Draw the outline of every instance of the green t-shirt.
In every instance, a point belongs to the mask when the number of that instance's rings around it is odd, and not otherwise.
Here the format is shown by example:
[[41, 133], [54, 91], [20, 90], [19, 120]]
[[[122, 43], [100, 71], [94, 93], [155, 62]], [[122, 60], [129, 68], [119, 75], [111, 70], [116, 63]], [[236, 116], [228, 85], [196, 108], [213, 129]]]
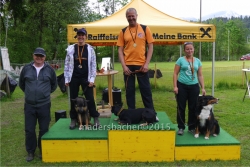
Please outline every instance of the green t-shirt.
[[[180, 57], [176, 62], [176, 65], [180, 66], [180, 70], [178, 78], [178, 81], [184, 84], [189, 85], [197, 84], [198, 83], [197, 72], [198, 70], [202, 65], [201, 61], [197, 58], [194, 57], [194, 61], [193, 63], [189, 63], [185, 58], [185, 56], [182, 56], [184, 57]], [[191, 67], [194, 66], [194, 74], [192, 74]]]

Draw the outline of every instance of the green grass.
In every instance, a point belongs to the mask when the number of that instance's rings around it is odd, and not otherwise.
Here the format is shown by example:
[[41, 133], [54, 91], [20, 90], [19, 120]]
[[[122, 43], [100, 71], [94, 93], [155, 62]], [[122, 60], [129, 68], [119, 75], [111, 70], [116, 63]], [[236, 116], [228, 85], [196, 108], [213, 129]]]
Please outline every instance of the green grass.
[[[242, 85], [242, 74], [241, 72], [242, 62], [216, 62], [216, 69], [222, 69], [214, 74], [226, 78], [220, 81], [215, 80], [217, 86], [214, 93], [214, 96], [220, 99], [219, 104], [215, 105], [214, 109], [215, 115], [223, 129], [240, 141], [241, 145], [241, 159], [236, 161], [206, 161], [205, 163], [202, 161], [186, 161], [164, 162], [151, 163], [145, 162], [94, 162], [82, 162], [60, 163], [43, 163], [37, 158], [28, 164], [25, 160], [26, 154], [24, 142], [25, 142], [24, 121], [24, 95], [18, 86], [10, 98], [5, 98], [1, 100], [1, 157], [0, 161], [2, 166], [250, 166], [250, 125], [249, 121], [250, 115], [250, 98], [247, 97], [243, 103], [242, 99], [246, 89]], [[154, 88], [154, 80], [151, 78], [153, 96], [155, 107], [157, 111], [165, 111], [168, 115], [173, 123], [176, 123], [176, 103], [174, 95], [172, 92], [172, 75], [174, 63], [157, 63], [157, 68], [166, 72], [163, 77], [156, 80], [156, 88]], [[67, 110], [67, 116], [69, 116], [69, 111], [68, 96], [60, 92], [59, 87], [52, 95], [51, 119], [51, 127], [55, 122], [55, 112], [59, 110]], [[115, 65], [116, 70], [120, 71], [115, 77], [114, 83], [118, 88], [122, 88], [122, 99], [125, 103], [125, 95], [122, 76], [119, 64]], [[97, 77], [96, 86], [97, 84], [97, 99], [101, 99], [102, 89], [107, 86], [107, 81], [106, 77]], [[142, 102], [138, 88], [137, 91], [137, 107], [142, 107]], [[203, 62], [203, 69], [210, 68], [211, 62]], [[207, 94], [211, 94], [211, 90], [208, 86], [207, 90]], [[234, 72], [237, 74], [239, 69], [239, 76], [235, 75], [230, 75]], [[58, 75], [62, 73], [62, 70], [56, 71]], [[209, 75], [208, 73], [206, 77], [211, 77], [211, 70]], [[154, 69], [154, 63], [149, 66]], [[233, 71], [231, 74], [226, 72], [229, 70]], [[235, 77], [239, 77], [241, 79], [235, 79]], [[226, 77], [225, 74], [229, 75]], [[238, 68], [233, 68], [235, 66]]]

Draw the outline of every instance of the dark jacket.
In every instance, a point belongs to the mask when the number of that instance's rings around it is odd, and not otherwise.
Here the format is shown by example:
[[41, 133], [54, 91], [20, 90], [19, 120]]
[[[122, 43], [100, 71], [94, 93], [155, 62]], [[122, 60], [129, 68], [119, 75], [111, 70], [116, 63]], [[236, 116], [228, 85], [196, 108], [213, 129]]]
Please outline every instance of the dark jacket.
[[35, 68], [33, 65], [34, 62], [31, 62], [31, 63], [24, 66], [21, 72], [19, 81], [19, 85], [22, 90], [25, 94], [25, 103], [29, 104], [30, 105], [38, 107], [44, 105], [48, 103], [50, 103], [50, 94], [56, 90], [57, 86], [57, 78], [54, 70], [51, 66], [46, 63], [45, 63], [43, 68], [40, 71], [38, 76], [37, 78], [37, 73]]

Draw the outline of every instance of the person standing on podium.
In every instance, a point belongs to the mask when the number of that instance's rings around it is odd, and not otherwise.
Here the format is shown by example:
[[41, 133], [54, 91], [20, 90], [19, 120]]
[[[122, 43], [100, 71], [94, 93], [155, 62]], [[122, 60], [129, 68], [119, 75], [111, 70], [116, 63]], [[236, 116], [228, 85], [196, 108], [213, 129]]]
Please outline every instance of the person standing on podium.
[[200, 88], [201, 89], [202, 95], [206, 95], [205, 87], [204, 84], [204, 80], [202, 72], [202, 64], [200, 60], [198, 58], [194, 57], [194, 46], [193, 42], [185, 42], [184, 45], [184, 50], [185, 56], [180, 57], [176, 62], [174, 69], [173, 78], [173, 92], [175, 93], [177, 104], [177, 121], [179, 130], [178, 130], [177, 134], [179, 135], [183, 135], [186, 127], [185, 124], [185, 117], [186, 103], [188, 106], [188, 131], [192, 134], [196, 133], [195, 132], [196, 114], [197, 104], [197, 100], [199, 96], [200, 92]]
[[[153, 44], [154, 40], [151, 32], [149, 27], [147, 26], [142, 25], [137, 23], [137, 18], [138, 14], [135, 8], [129, 8], [126, 12], [126, 17], [129, 24], [126, 28], [120, 31], [117, 42], [119, 57], [123, 70], [125, 86], [126, 90], [126, 98], [128, 109], [136, 109], [135, 96], [135, 77], [137, 77], [138, 82], [141, 95], [144, 106], [146, 108], [154, 109], [154, 104], [153, 104], [151, 88], [149, 80], [148, 72], [149, 66], [148, 68], [153, 52]], [[143, 27], [143, 26], [145, 27], [145, 31]], [[159, 119], [156, 117], [157, 121]], [[148, 46], [148, 51], [147, 49]]]
[[[64, 71], [65, 83], [66, 86], [69, 86], [70, 94], [70, 99], [74, 99], [78, 97], [80, 85], [86, 100], [89, 100], [88, 104], [88, 108], [90, 113], [90, 116], [94, 118], [94, 126], [98, 127], [100, 125], [99, 120], [99, 115], [100, 115], [96, 109], [96, 106], [93, 94], [93, 89], [94, 83], [96, 76], [96, 57], [95, 52], [92, 46], [86, 43], [85, 43], [87, 36], [87, 32], [85, 28], [82, 28], [77, 30], [76, 36], [78, 43], [68, 46], [65, 61]], [[71, 129], [75, 129], [77, 121], [77, 113], [73, 102], [71, 102], [70, 116], [71, 120], [69, 127]]]

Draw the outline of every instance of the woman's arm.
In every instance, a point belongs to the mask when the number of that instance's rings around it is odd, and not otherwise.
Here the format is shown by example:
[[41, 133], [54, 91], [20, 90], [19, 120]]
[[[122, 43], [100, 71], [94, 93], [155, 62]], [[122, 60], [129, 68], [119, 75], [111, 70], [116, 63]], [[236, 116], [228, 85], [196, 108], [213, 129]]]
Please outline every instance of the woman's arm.
[[202, 91], [202, 95], [206, 95], [206, 93], [204, 85], [204, 79], [202, 73], [202, 66], [200, 66], [197, 73], [200, 86], [201, 86]]
[[178, 94], [177, 80], [180, 69], [180, 66], [179, 65], [175, 65], [173, 76], [173, 84], [174, 90], [173, 90], [175, 94]]

